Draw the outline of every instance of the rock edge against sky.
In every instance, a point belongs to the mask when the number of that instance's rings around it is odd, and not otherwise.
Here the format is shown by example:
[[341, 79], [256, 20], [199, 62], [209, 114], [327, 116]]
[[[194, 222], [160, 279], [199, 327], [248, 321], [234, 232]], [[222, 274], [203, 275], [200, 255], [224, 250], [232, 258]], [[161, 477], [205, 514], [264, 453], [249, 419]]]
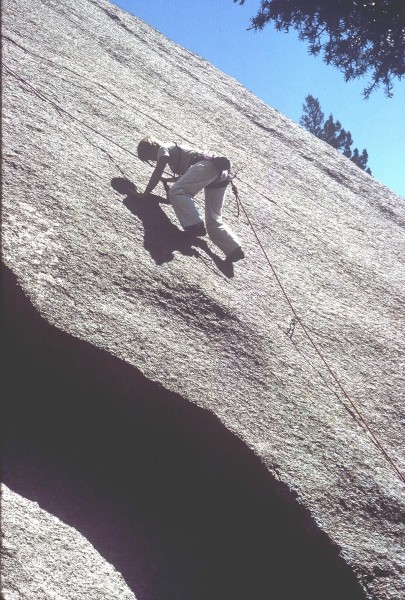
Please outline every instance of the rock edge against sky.
[[[149, 26], [102, 0], [69, 2], [8, 0], [3, 10], [3, 254], [9, 349], [8, 439], [5, 445], [3, 514], [5, 541], [3, 548], [5, 598], [99, 598], [105, 580], [104, 597], [175, 598], [267, 596], [270, 585], [277, 586], [278, 599], [294, 597], [294, 585], [310, 598], [339, 595], [337, 580], [346, 586], [345, 597], [399, 600], [403, 583], [403, 485], [365, 430], [352, 416], [346, 401], [297, 324], [243, 213], [239, 218], [230, 194], [224, 215], [243, 242], [247, 258], [229, 271], [219, 250], [204, 240], [194, 244], [185, 239], [160, 187], [149, 202], [117, 192], [117, 178], [128, 178], [142, 191], [151, 172], [134, 157], [137, 141], [146, 134], [219, 150], [231, 158], [238, 172], [237, 184], [242, 202], [291, 301], [333, 370], [398, 468], [404, 470], [403, 440], [404, 268], [404, 201], [333, 150], [278, 113], [202, 59], [172, 43]], [[49, 542], [31, 543], [40, 531], [49, 531]], [[16, 521], [32, 524], [9, 537]], [[270, 577], [267, 566], [279, 553], [280, 559]], [[71, 572], [81, 573], [71, 590]], [[45, 521], [36, 531], [35, 519]]]

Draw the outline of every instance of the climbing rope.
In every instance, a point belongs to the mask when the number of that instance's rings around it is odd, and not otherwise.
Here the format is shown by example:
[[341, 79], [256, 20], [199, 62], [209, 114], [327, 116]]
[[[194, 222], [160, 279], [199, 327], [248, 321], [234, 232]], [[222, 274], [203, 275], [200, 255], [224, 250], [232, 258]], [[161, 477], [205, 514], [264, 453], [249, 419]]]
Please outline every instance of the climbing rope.
[[323, 354], [318, 347], [306, 326], [298, 314], [283, 285], [263, 245], [251, 220], [239, 196], [238, 191], [232, 182], [232, 190], [236, 197], [238, 205], [242, 210], [264, 256], [278, 285], [294, 316], [294, 325], [299, 324], [308, 340], [346, 399], [349, 403], [360, 424], [367, 430], [376, 447], [380, 450], [397, 474], [402, 482], [405, 483], [405, 477], [398, 468], [393, 460], [381, 443], [370, 427], [367, 421], [358, 408], [330, 366]]
[[[405, 478], [368, 424], [367, 421], [358, 408], [335, 374], [324, 356], [313, 339], [306, 326], [296, 311], [262, 243], [250, 218], [241, 200], [232, 176], [229, 181], [233, 193], [235, 197], [238, 209], [238, 217], [241, 209], [246, 218], [249, 225], [270, 268], [274, 278], [278, 285], [294, 316], [294, 325], [298, 323], [314, 350], [337, 385], [343, 395], [349, 403], [352, 409], [353, 413], [343, 404], [350, 414], [356, 416], [359, 424], [365, 428], [375, 445], [380, 451], [399, 477], [402, 482], [405, 483]], [[84, 127], [105, 139], [112, 144], [118, 147], [126, 153], [131, 155], [138, 159], [137, 155], [104, 134], [100, 132], [63, 108], [54, 101], [38, 90], [21, 76], [17, 74], [8, 66], [4, 65], [5, 69], [15, 78], [27, 86], [36, 96], [52, 105], [60, 114], [64, 114]]]

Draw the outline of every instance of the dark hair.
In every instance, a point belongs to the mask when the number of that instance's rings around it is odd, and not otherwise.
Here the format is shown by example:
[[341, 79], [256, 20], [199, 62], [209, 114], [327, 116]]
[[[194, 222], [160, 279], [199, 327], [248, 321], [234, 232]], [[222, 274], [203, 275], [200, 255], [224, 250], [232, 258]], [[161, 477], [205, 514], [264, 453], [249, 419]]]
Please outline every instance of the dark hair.
[[140, 160], [144, 161], [148, 160], [150, 153], [151, 148], [158, 148], [160, 145], [158, 141], [153, 138], [149, 137], [144, 137], [139, 143], [137, 147], [137, 153]]

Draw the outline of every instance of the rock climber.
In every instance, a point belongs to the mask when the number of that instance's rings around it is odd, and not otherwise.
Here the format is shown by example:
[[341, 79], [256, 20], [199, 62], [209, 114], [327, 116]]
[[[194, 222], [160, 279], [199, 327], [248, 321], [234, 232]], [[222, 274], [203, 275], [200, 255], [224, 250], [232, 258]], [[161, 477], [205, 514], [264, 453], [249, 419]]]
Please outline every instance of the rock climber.
[[[138, 157], [144, 162], [155, 161], [156, 165], [144, 192], [143, 197], [147, 197], [161, 180], [164, 185], [170, 201], [183, 229], [191, 236], [205, 236], [207, 232], [212, 242], [224, 252], [227, 262], [235, 262], [244, 258], [244, 253], [239, 240], [230, 228], [222, 221], [222, 211], [224, 203], [226, 189], [229, 182], [229, 173], [230, 163], [228, 159], [212, 154], [207, 154], [176, 143], [162, 143], [151, 137], [145, 137], [139, 143], [137, 149]], [[204, 188], [205, 197], [205, 225], [193, 200], [194, 196]], [[164, 179], [163, 174], [167, 164], [175, 176]], [[174, 182], [169, 189], [168, 182]]]

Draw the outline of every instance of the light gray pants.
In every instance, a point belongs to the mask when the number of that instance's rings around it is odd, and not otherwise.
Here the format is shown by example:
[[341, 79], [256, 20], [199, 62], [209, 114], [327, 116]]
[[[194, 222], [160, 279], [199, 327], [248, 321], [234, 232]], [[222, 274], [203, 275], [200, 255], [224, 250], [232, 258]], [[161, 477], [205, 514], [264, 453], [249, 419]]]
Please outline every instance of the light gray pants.
[[177, 180], [170, 189], [169, 198], [176, 214], [182, 226], [185, 227], [199, 223], [202, 219], [192, 198], [204, 188], [205, 198], [205, 223], [208, 234], [213, 243], [217, 246], [227, 255], [241, 245], [239, 240], [229, 227], [222, 220], [222, 211], [227, 187], [210, 189], [205, 187], [218, 178], [218, 170], [213, 161], [199, 161], [188, 169], [186, 173]]

